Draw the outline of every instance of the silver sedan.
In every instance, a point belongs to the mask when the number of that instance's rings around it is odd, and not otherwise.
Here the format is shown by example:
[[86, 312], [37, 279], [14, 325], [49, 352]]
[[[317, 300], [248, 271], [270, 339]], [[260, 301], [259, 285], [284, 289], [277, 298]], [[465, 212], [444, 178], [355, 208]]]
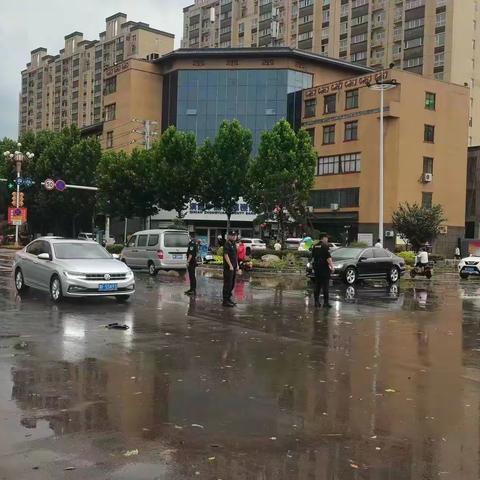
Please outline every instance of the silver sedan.
[[24, 292], [30, 287], [42, 290], [48, 291], [53, 302], [58, 303], [65, 297], [113, 296], [120, 302], [126, 301], [135, 292], [135, 283], [134, 276], [130, 268], [108, 252], [101, 246], [95, 242], [64, 239], [56, 237], [43, 237], [32, 242], [15, 255], [14, 270], [15, 285], [18, 292]]

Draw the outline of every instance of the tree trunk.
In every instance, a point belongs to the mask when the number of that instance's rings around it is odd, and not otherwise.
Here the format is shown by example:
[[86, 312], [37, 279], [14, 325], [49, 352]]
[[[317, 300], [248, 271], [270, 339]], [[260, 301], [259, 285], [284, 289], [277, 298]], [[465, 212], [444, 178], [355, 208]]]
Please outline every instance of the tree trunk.
[[278, 220], [279, 228], [279, 241], [282, 246], [282, 248], [285, 248], [284, 227], [284, 220], [283, 215], [284, 217], [283, 210], [284, 209], [282, 209], [279, 214]]
[[227, 213], [227, 236], [228, 234], [228, 233], [230, 229], [231, 217], [231, 213]]

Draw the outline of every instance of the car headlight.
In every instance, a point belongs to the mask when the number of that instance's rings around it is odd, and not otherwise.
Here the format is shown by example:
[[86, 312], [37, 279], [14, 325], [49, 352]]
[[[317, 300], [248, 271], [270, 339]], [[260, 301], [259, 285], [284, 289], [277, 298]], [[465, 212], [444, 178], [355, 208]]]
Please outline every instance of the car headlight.
[[64, 274], [67, 278], [74, 278], [78, 279], [81, 278], [85, 279], [86, 277], [87, 276], [83, 273], [77, 272], [71, 272], [65, 271]]
[[129, 279], [133, 277], [134, 275], [132, 271], [133, 270], [129, 270], [126, 274], [126, 278]]
[[345, 264], [341, 264], [342, 263], [338, 264], [334, 264], [334, 268], [337, 270], [343, 269], [344, 265]]

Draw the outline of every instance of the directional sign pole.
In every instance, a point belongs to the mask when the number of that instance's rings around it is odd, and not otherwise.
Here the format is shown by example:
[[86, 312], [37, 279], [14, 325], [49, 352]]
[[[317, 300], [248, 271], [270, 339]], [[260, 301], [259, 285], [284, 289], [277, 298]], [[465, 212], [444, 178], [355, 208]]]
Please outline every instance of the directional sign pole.
[[[86, 186], [68, 184], [64, 184], [64, 188], [65, 187], [62, 191], [66, 189], [67, 189], [87, 190], [92, 191], [98, 191], [99, 189], [98, 187]], [[50, 188], [50, 185], [47, 180], [46, 182], [41, 182], [41, 185], [50, 190], [54, 189], [56, 187]]]

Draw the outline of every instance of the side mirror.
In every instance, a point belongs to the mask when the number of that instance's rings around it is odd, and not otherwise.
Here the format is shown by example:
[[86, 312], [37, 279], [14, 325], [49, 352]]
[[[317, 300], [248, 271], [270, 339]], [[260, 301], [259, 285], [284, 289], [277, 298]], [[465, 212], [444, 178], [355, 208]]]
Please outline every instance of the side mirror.
[[119, 260], [120, 259], [120, 255], [116, 254], [112, 254], [113, 259]]
[[362, 261], [368, 260], [366, 259], [368, 258], [363, 256], [359, 258], [359, 262], [364, 262]]
[[40, 260], [49, 260], [47, 261], [51, 260], [51, 257], [49, 253], [42, 253], [37, 256], [37, 258]]

